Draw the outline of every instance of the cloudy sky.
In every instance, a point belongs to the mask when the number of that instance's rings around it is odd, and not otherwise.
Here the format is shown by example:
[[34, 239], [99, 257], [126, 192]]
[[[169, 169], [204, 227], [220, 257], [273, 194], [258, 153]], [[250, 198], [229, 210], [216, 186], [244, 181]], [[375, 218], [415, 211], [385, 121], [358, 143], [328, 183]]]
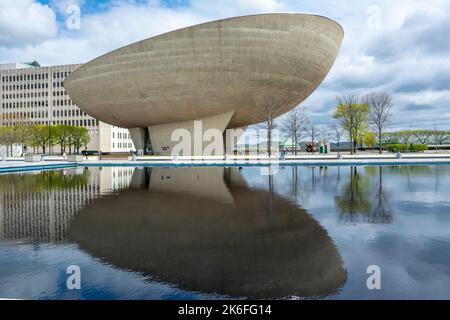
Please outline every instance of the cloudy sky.
[[[226, 17], [248, 14], [270, 12], [303, 12], [324, 15], [336, 20], [344, 27], [346, 34], [341, 52], [327, 79], [315, 93], [303, 103], [313, 120], [320, 124], [330, 124], [335, 104], [335, 96], [345, 93], [355, 93], [362, 94], [373, 91], [386, 91], [393, 95], [395, 106], [391, 129], [421, 127], [432, 128], [435, 122], [439, 128], [450, 129], [450, 20], [450, 0], [381, 0], [337, 1], [275, 0], [99, 0], [0, 0], [0, 63], [37, 60], [43, 65], [83, 63], [111, 50], [133, 42], [182, 27]], [[77, 20], [77, 8], [79, 8], [81, 19]]]

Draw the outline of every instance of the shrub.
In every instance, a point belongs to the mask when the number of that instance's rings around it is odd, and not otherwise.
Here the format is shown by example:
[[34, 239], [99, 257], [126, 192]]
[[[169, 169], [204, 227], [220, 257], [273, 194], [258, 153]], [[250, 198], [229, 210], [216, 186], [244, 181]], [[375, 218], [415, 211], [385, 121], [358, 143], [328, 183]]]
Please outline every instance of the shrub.
[[390, 144], [386, 146], [386, 147], [389, 152], [418, 152], [428, 150], [428, 146], [423, 144]]

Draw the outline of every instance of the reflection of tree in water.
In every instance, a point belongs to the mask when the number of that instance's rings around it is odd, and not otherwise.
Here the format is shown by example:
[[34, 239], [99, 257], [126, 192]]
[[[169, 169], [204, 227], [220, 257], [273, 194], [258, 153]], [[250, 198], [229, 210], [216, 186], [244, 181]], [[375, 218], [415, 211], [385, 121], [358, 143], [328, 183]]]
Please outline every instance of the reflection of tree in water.
[[[389, 192], [384, 189], [383, 184], [383, 173], [384, 167], [380, 166], [378, 169], [378, 182], [374, 189], [373, 196], [374, 201], [373, 202], [373, 206], [370, 217], [369, 222], [372, 223], [390, 223], [392, 220], [392, 209], [391, 209]], [[372, 177], [375, 178], [375, 176]]]
[[367, 176], [361, 175], [358, 171], [357, 167], [350, 167], [350, 178], [348, 182], [344, 183], [342, 190], [341, 195], [335, 196], [335, 203], [341, 214], [341, 219], [352, 222], [359, 220], [359, 214], [370, 214], [371, 204], [369, 191], [370, 187], [370, 180], [367, 179]]
[[48, 171], [42, 171], [36, 174], [30, 173], [29, 172], [12, 174], [0, 175], [0, 191], [5, 190], [9, 191], [13, 190], [16, 192], [23, 191], [42, 192], [50, 190], [61, 189], [65, 189], [88, 186], [89, 177], [89, 171], [85, 170], [80, 174], [74, 174], [70, 171], [66, 170], [50, 170]]
[[0, 175], [0, 239], [26, 241], [32, 243], [50, 243], [66, 241], [66, 230], [70, 221], [77, 211], [97, 195], [99, 188], [93, 188], [89, 181], [90, 173], [86, 170], [68, 169], [70, 170], [58, 170]]
[[340, 183], [340, 168], [337, 167], [336, 177], [334, 177], [332, 169], [330, 173], [328, 166], [315, 166], [305, 167], [291, 166], [291, 172], [288, 176], [289, 186], [285, 194], [287, 194], [295, 203], [299, 203], [303, 206], [310, 206], [311, 199], [316, 192], [334, 192]]
[[[361, 174], [356, 167], [350, 167], [350, 179], [342, 186], [341, 194], [335, 197], [335, 202], [337, 207], [340, 212], [340, 220], [347, 222], [360, 222], [362, 220], [368, 223], [390, 223], [392, 220], [392, 212], [390, 206], [390, 200], [387, 192], [383, 187], [383, 167], [378, 167], [378, 179], [375, 181], [376, 173], [376, 167], [366, 167], [366, 174]], [[372, 179], [375, 184], [370, 184]]]

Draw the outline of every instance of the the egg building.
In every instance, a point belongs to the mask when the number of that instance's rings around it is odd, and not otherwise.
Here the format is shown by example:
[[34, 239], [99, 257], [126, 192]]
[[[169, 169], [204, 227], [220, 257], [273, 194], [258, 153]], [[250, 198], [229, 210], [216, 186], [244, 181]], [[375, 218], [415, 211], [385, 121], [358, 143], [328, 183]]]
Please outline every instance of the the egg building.
[[[173, 146], [178, 142], [171, 140], [174, 129], [187, 129], [194, 137], [194, 120], [202, 121], [202, 130], [218, 129], [222, 132], [229, 128], [242, 128], [264, 121], [266, 116], [263, 111], [265, 101], [271, 101], [275, 116], [279, 116], [293, 109], [308, 97], [322, 82], [331, 68], [338, 54], [344, 34], [340, 25], [331, 19], [322, 16], [293, 13], [274, 13], [238, 17], [210, 22], [174, 31], [144, 40], [124, 47], [97, 58], [79, 68], [64, 80], [64, 86], [76, 105], [93, 117], [109, 124], [129, 129], [136, 149], [145, 149], [150, 143], [155, 154], [165, 155], [170, 154]], [[221, 145], [216, 154], [223, 153], [225, 148]]]

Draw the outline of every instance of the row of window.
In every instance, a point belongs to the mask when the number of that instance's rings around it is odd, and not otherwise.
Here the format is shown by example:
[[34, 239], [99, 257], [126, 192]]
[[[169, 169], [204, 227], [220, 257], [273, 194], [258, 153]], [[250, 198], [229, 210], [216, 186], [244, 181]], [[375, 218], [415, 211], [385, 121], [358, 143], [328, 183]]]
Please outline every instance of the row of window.
[[[119, 142], [118, 144], [117, 142], [117, 148], [131, 148], [129, 149], [133, 148], [132, 143], [123, 143]], [[116, 144], [114, 143], [112, 144], [113, 148], [116, 148]]]
[[3, 113], [1, 117], [3, 119], [26, 119], [39, 118], [48, 117], [48, 111], [32, 111], [28, 112], [23, 112], [7, 113]]
[[[131, 137], [129, 133], [124, 132], [120, 132], [117, 134], [117, 138], [120, 139], [131, 139]], [[116, 135], [115, 136], [115, 132], [112, 133], [112, 138], [115, 139]]]
[[[48, 107], [48, 101], [46, 100], [44, 101], [36, 101], [10, 102], [2, 103], [2, 109], [20, 109], [24, 108], [41, 107]], [[53, 100], [53, 106], [74, 106], [73, 101], [69, 99], [65, 99], [67, 100]]]
[[26, 83], [28, 84], [24, 84], [18, 85], [19, 84], [13, 85], [3, 85], [2, 88], [3, 91], [9, 91], [28, 90], [47, 89], [48, 89], [48, 83]]
[[[19, 119], [48, 117], [48, 110], [43, 110], [41, 111], [35, 111], [13, 112], [6, 112], [1, 114], [1, 119], [12, 119], [21, 118]], [[89, 117], [87, 114], [79, 109], [74, 109], [70, 110], [52, 110], [53, 117]]]
[[[11, 91], [16, 92], [14, 91], [27, 90], [39, 90], [48, 89], [48, 83], [32, 83], [30, 84], [22, 85], [18, 85], [2, 86], [2, 91], [6, 92]], [[54, 82], [53, 84], [53, 88], [59, 88], [64, 91], [63, 83], [61, 82]], [[14, 95], [18, 95], [21, 93], [13, 93], [8, 96]]]
[[2, 109], [14, 109], [31, 108], [44, 107], [48, 107], [48, 102], [47, 100], [45, 101], [34, 101], [20, 102], [16, 102], [2, 103]]
[[69, 100], [54, 100], [53, 102], [53, 106], [73, 106], [73, 104], [72, 100], [68, 99]]
[[[61, 125], [82, 126], [87, 127], [91, 127], [98, 126], [98, 120], [92, 119], [84, 119], [82, 120], [79, 119], [75, 120], [55, 120], [51, 121], [50, 120], [50, 124]], [[0, 124], [4, 126], [13, 126], [25, 123], [22, 121], [4, 121], [4, 122]], [[49, 121], [47, 120], [43, 121], [41, 120], [39, 121], [29, 121], [26, 123], [37, 124], [44, 124], [48, 125]]]
[[99, 125], [99, 121], [94, 119], [84, 119], [82, 120], [79, 119], [75, 120], [54, 120], [53, 123], [56, 124], [61, 124], [75, 126], [93, 127]]
[[53, 117], [75, 117], [88, 116], [87, 114], [79, 109], [73, 109], [71, 110], [53, 110]]
[[[14, 82], [27, 81], [44, 80], [48, 80], [49, 76], [49, 73], [41, 73], [37, 74], [33, 74], [11, 75], [6, 75], [2, 76], [2, 82]], [[53, 78], [56, 79], [61, 78], [63, 79], [67, 77], [71, 72], [72, 71], [67, 71], [63, 72], [54, 72], [53, 74]]]
[[7, 82], [26, 81], [42, 80], [46, 80], [50, 77], [48, 73], [40, 73], [38, 74], [30, 74], [14, 75], [10, 75], [2, 76], [2, 82]]
[[42, 97], [48, 97], [48, 91], [41, 91], [37, 92], [26, 92], [28, 93], [6, 94], [2, 95], [2, 99], [6, 100], [13, 99], [35, 98]]
[[[48, 97], [48, 91], [37, 91], [39, 92], [34, 92], [20, 93], [6, 94], [2, 94], [2, 99], [6, 100], [13, 99], [35, 98], [42, 97]], [[66, 91], [53, 91], [53, 97], [60, 96], [66, 96], [68, 95]]]

